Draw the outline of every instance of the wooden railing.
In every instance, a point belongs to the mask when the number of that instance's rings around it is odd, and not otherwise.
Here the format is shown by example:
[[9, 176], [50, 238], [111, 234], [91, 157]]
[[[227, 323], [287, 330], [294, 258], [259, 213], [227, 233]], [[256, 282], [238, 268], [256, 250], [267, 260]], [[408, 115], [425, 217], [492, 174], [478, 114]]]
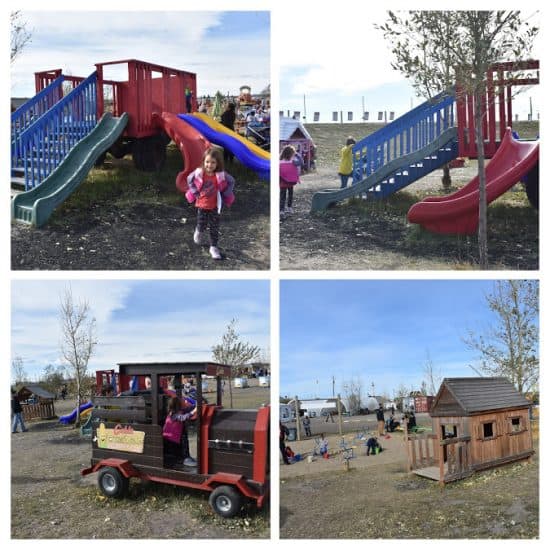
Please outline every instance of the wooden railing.
[[406, 438], [408, 458], [408, 467], [409, 471], [434, 466], [438, 464], [440, 451], [438, 437], [432, 434], [427, 434], [413, 435], [407, 434]]
[[441, 440], [440, 443], [441, 451], [439, 455], [440, 483], [444, 483], [467, 477], [472, 472], [472, 468], [470, 448], [471, 437], [467, 436]]
[[45, 403], [29, 404], [22, 404], [23, 416], [26, 421], [37, 419], [51, 419], [56, 417], [54, 406], [54, 402], [43, 402]]

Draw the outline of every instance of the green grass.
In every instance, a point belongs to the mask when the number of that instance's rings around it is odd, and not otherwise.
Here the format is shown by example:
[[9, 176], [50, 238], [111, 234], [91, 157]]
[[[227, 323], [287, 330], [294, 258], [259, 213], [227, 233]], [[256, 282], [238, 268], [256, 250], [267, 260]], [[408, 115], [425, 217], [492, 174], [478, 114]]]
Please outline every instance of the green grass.
[[[115, 159], [108, 154], [104, 164], [91, 170], [86, 179], [79, 188], [56, 212], [55, 217], [61, 219], [69, 212], [81, 212], [86, 216], [91, 206], [116, 203], [122, 207], [137, 201], [144, 203], [155, 203], [170, 206], [176, 206], [186, 202], [185, 196], [175, 187], [176, 176], [184, 168], [181, 153], [174, 143], [170, 143], [167, 148], [167, 155], [165, 165], [161, 171], [152, 173], [138, 171], [134, 166], [131, 156], [128, 155], [122, 159]], [[269, 184], [260, 184], [257, 174], [236, 161], [227, 165], [226, 170], [236, 179], [239, 202], [248, 204], [248, 199], [255, 199], [256, 195], [259, 201], [269, 201]], [[251, 186], [239, 186], [239, 182], [258, 182]]]

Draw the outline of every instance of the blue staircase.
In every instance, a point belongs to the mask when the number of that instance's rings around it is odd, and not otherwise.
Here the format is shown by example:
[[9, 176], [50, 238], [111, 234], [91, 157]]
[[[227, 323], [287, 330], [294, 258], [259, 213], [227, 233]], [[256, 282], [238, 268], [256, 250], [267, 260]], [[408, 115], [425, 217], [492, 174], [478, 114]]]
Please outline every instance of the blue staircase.
[[62, 86], [64, 77], [60, 77], [12, 114], [11, 119], [11, 155], [12, 187], [21, 188], [28, 191], [40, 185], [61, 163], [78, 142], [88, 135], [97, 125], [97, 103], [96, 98], [97, 74], [94, 72], [63, 98]]
[[379, 199], [384, 198], [400, 190], [457, 157], [458, 153], [457, 134], [454, 111], [455, 101], [454, 92], [440, 94], [422, 104], [355, 144], [352, 151], [353, 157], [353, 184], [345, 189], [328, 189], [315, 193], [312, 200], [312, 211], [324, 209], [339, 201], [356, 196], [362, 196], [368, 199]]

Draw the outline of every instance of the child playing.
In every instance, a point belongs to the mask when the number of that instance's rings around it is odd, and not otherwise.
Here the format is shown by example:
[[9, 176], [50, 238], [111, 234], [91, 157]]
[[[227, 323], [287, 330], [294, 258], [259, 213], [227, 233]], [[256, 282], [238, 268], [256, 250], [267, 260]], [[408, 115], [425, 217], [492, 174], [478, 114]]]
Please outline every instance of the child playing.
[[349, 176], [352, 174], [353, 168], [353, 163], [352, 150], [353, 146], [356, 142], [352, 137], [348, 137], [346, 141], [346, 145], [342, 148], [340, 153], [341, 157], [338, 173], [341, 179], [341, 188], [346, 188]]
[[217, 148], [211, 147], [204, 154], [201, 166], [189, 175], [187, 181], [189, 189], [186, 194], [187, 200], [191, 203], [195, 202], [197, 209], [197, 223], [193, 237], [195, 244], [201, 244], [203, 232], [209, 229], [210, 244], [209, 253], [214, 260], [222, 260], [221, 252], [218, 247], [219, 226], [222, 203], [229, 207], [234, 201], [233, 189], [235, 181], [225, 170], [221, 151]]
[[180, 399], [176, 396], [169, 399], [168, 408], [168, 412], [163, 429], [163, 437], [173, 449], [181, 447], [183, 462], [184, 466], [196, 466], [196, 460], [190, 457], [189, 449], [189, 445], [185, 423], [189, 419], [196, 413], [196, 406], [190, 411], [188, 407], [185, 413], [181, 407]]
[[[280, 216], [282, 217], [286, 213], [292, 213], [293, 189], [296, 184], [300, 182], [300, 168], [302, 163], [300, 158], [296, 155], [296, 151], [294, 147], [288, 145], [283, 148], [280, 157], [279, 171], [280, 173]], [[285, 209], [285, 202], [288, 203]]]

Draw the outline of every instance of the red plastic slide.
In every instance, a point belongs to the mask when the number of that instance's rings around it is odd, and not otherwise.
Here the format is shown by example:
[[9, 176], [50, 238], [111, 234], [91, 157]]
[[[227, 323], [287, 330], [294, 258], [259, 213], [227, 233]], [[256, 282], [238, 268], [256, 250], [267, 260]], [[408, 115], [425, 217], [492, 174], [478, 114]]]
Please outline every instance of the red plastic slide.
[[210, 142], [199, 132], [190, 125], [176, 116], [175, 114], [164, 112], [160, 116], [157, 112], [152, 116], [156, 122], [168, 135], [176, 144], [182, 153], [184, 164], [184, 170], [177, 175], [176, 182], [176, 187], [184, 194], [187, 190], [187, 176], [200, 165], [205, 151], [211, 146]]
[[[409, 222], [419, 224], [431, 231], [444, 234], [473, 234], [477, 231], [479, 212], [479, 201], [478, 178], [477, 176], [459, 191], [445, 197], [428, 197], [410, 208], [407, 217]], [[539, 157], [539, 142], [521, 142], [514, 139], [510, 128], [508, 128], [499, 148], [486, 167], [486, 188], [488, 204], [507, 191], [532, 169], [537, 164]]]

